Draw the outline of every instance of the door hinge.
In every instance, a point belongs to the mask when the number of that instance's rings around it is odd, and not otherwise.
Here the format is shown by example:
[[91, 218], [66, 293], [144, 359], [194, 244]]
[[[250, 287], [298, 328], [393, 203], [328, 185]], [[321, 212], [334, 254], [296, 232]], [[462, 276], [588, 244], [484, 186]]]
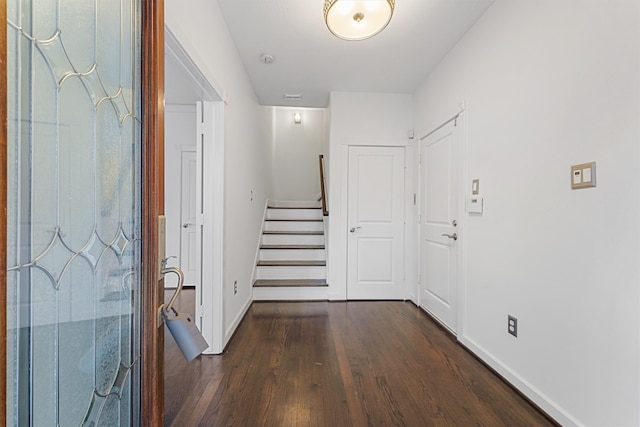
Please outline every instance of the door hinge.
[[417, 196], [415, 192], [413, 195], [413, 205], [416, 206], [417, 200]]

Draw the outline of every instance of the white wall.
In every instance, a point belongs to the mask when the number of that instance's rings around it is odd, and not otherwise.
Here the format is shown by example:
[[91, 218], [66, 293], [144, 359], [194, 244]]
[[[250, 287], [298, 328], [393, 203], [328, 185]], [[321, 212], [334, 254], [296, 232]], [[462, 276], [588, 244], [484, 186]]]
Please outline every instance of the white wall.
[[[165, 193], [166, 241], [166, 256], [180, 256], [181, 212], [181, 156], [182, 150], [192, 148], [194, 152], [196, 148], [196, 105], [176, 105], [166, 104], [165, 109]], [[177, 287], [177, 276], [168, 274], [165, 278], [165, 287]], [[171, 260], [168, 265], [173, 266], [179, 265], [179, 261]]]
[[[265, 130], [270, 129], [270, 115], [268, 109], [259, 105], [217, 3], [209, 0], [191, 0], [187, 8], [181, 0], [165, 0], [165, 19], [168, 27], [211, 83], [226, 102], [224, 114], [225, 142], [224, 260], [223, 319], [226, 343], [251, 302], [251, 276], [266, 199], [273, 196], [271, 161], [264, 161], [271, 158], [270, 135]], [[239, 287], [234, 295], [234, 281]]]
[[[330, 96], [329, 120], [331, 124], [329, 134], [329, 161], [328, 165], [329, 183], [329, 210], [328, 261], [329, 297], [334, 300], [346, 300], [347, 288], [346, 278], [347, 272], [347, 198], [348, 146], [353, 145], [386, 146], [413, 146], [413, 141], [408, 140], [408, 131], [413, 128], [412, 113], [412, 96], [405, 94], [399, 94], [332, 92]], [[408, 218], [414, 213], [409, 204], [413, 192], [413, 180], [408, 180], [406, 190], [406, 211]], [[405, 250], [406, 255], [405, 266], [409, 272], [412, 268], [413, 255], [409, 250]], [[408, 221], [407, 236], [413, 235], [413, 221]], [[412, 239], [406, 238], [407, 244]], [[407, 285], [407, 296], [410, 289]]]
[[[322, 154], [323, 144], [326, 138], [325, 109], [273, 107], [274, 118], [273, 145], [274, 149], [273, 166], [275, 201], [314, 201], [320, 190], [318, 155]], [[296, 111], [302, 114], [302, 120], [301, 124], [295, 124], [292, 117]]]
[[[640, 314], [640, 226], [640, 124], [640, 5], [633, 0], [541, 0], [533, 2], [498, 0], [415, 93], [415, 122], [420, 136], [453, 114], [464, 99], [468, 107], [468, 179], [478, 178], [485, 203], [484, 216], [467, 218], [466, 245], [467, 253], [464, 324], [460, 339], [506, 376], [564, 425], [633, 426], [640, 425]], [[570, 191], [570, 165], [596, 160], [598, 188]], [[506, 333], [507, 313], [519, 318], [519, 338]]]

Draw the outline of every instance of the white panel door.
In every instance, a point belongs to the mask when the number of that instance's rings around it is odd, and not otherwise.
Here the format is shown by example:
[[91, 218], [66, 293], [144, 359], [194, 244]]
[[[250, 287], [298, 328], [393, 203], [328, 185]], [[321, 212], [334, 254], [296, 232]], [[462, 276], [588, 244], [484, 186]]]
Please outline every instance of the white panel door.
[[347, 295], [348, 299], [405, 299], [403, 250], [404, 246], [404, 147], [350, 147], [349, 152], [348, 193], [348, 240]]
[[458, 257], [457, 253], [458, 237], [457, 217], [458, 213], [458, 156], [459, 139], [455, 120], [451, 121], [422, 141], [420, 147], [421, 165], [420, 169], [421, 191], [420, 235], [421, 247], [420, 274], [421, 278], [420, 305], [439, 320], [452, 331], [456, 331], [458, 281], [457, 274]]
[[181, 232], [179, 265], [185, 276], [185, 285], [196, 285], [197, 275], [197, 264], [198, 254], [197, 250], [196, 221], [197, 207], [196, 203], [197, 175], [197, 157], [195, 151], [181, 151]]

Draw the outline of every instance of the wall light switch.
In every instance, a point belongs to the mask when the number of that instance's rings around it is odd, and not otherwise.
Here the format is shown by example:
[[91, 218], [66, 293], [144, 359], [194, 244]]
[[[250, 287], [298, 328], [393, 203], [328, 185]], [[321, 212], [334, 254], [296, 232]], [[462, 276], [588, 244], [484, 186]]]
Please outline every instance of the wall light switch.
[[574, 189], [587, 188], [592, 187], [596, 187], [596, 162], [590, 162], [571, 166], [571, 188]]
[[474, 179], [472, 182], [472, 194], [474, 195], [478, 195], [479, 193], [479, 179]]
[[573, 186], [578, 185], [582, 183], [582, 171], [580, 170], [574, 170], [572, 171], [573, 175]]

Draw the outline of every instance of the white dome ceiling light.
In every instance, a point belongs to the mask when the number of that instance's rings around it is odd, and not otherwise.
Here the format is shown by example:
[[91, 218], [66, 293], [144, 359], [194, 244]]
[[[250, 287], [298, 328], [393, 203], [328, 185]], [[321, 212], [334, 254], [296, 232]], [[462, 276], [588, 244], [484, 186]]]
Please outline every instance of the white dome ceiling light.
[[325, 0], [324, 7], [324, 18], [328, 28], [336, 37], [346, 40], [365, 40], [381, 32], [389, 23], [393, 14], [395, 4], [395, 0]]

